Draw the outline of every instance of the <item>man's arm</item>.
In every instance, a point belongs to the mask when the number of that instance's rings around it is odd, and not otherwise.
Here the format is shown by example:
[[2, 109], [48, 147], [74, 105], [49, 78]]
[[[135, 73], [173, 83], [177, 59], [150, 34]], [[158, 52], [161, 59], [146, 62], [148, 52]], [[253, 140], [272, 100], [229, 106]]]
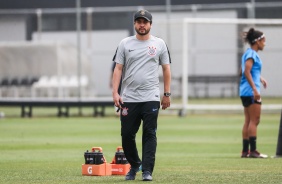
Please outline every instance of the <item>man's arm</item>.
[[120, 103], [124, 103], [123, 102], [118, 92], [118, 90], [120, 83], [122, 73], [123, 65], [117, 63], [114, 70], [113, 74], [112, 85], [112, 92], [113, 100], [115, 104], [115, 106], [119, 107], [120, 109], [121, 107]]
[[[171, 77], [170, 64], [164, 64], [166, 65], [162, 65], [163, 72], [164, 84], [164, 92], [171, 92], [170, 89], [171, 81]], [[166, 108], [170, 107], [170, 97], [163, 96], [161, 103], [162, 107], [162, 109], [166, 109]]]
[[114, 61], [111, 68], [110, 82], [110, 88], [112, 88], [112, 83], [113, 75], [116, 64]]

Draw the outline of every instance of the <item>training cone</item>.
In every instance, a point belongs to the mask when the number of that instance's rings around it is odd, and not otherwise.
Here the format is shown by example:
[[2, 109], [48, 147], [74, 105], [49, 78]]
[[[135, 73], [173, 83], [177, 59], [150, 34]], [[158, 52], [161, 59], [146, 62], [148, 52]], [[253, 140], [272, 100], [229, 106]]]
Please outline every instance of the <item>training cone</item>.
[[280, 124], [278, 136], [278, 139], [276, 153], [276, 158], [282, 158], [282, 112], [281, 110]]

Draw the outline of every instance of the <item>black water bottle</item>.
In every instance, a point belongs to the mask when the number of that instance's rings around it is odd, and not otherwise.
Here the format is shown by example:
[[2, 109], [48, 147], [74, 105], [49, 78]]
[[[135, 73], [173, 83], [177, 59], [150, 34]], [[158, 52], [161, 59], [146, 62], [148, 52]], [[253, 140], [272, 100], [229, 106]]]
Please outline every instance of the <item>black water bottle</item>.
[[85, 164], [89, 164], [89, 152], [88, 150], [85, 152], [84, 153]]
[[100, 165], [98, 164], [103, 164], [104, 162], [104, 160], [103, 153], [99, 152], [94, 152], [95, 154], [95, 163], [93, 164]]
[[89, 152], [88, 150], [85, 152], [84, 153], [85, 164], [95, 164], [95, 154], [93, 152]]
[[122, 147], [118, 147], [117, 150], [117, 152], [115, 154], [115, 160], [116, 164], [127, 164], [128, 162], [123, 151], [120, 151], [124, 149]]
[[117, 164], [121, 164], [122, 158], [122, 152], [116, 152], [115, 155], [115, 163]]
[[121, 164], [128, 164], [128, 162], [126, 158], [124, 153], [122, 151], [121, 160]]

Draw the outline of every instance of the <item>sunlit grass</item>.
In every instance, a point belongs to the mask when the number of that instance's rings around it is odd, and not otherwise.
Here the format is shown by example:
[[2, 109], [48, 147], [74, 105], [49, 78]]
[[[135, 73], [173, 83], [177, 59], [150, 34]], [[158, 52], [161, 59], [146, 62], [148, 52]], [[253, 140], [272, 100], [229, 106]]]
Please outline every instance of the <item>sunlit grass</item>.
[[[95, 145], [103, 148], [103, 153], [109, 163], [113, 157], [117, 146], [121, 146], [119, 118], [113, 117], [100, 118], [84, 117], [61, 118], [53, 117], [36, 117], [34, 118], [10, 118], [0, 119], [0, 183], [125, 183], [130, 183], [124, 181], [124, 176], [110, 176], [102, 177], [81, 175], [81, 166], [84, 162], [83, 153]], [[241, 143], [241, 129], [243, 121], [243, 115], [190, 115], [181, 118], [176, 116], [160, 116], [158, 126], [158, 143], [155, 169], [153, 175], [154, 183], [189, 183], [193, 184], [204, 183], [224, 184], [251, 183], [282, 183], [281, 159], [240, 159]], [[262, 152], [271, 156], [275, 155], [276, 151], [280, 114], [262, 115], [258, 133], [258, 149]], [[137, 136], [138, 148], [141, 154], [141, 139], [142, 129]], [[132, 183], [142, 183], [140, 172]]]

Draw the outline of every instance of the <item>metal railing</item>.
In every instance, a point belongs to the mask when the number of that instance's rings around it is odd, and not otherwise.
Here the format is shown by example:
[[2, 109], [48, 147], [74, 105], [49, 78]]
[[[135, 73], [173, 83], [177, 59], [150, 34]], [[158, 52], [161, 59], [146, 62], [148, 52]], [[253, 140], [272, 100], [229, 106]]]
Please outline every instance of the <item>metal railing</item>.
[[[159, 11], [163, 12], [167, 11], [167, 6], [170, 6], [169, 10], [174, 11], [193, 11], [208, 10], [231, 9], [249, 9], [253, 7], [254, 8], [273, 8], [282, 7], [282, 2], [258, 2], [254, 3], [251, 2], [247, 3], [233, 3], [211, 4], [202, 4], [180, 5], [167, 5], [145, 6], [141, 7], [144, 8], [150, 11]], [[81, 10], [82, 13], [87, 13], [91, 8], [91, 12], [95, 13], [120, 12], [133, 12], [141, 8], [140, 6], [124, 6], [122, 7], [82, 7]], [[72, 8], [48, 8], [40, 9], [41, 10], [43, 14], [54, 14], [58, 13], [63, 14], [76, 13], [76, 7]], [[37, 13], [39, 9], [4, 9], [0, 9], [0, 14], [35, 14]]]

